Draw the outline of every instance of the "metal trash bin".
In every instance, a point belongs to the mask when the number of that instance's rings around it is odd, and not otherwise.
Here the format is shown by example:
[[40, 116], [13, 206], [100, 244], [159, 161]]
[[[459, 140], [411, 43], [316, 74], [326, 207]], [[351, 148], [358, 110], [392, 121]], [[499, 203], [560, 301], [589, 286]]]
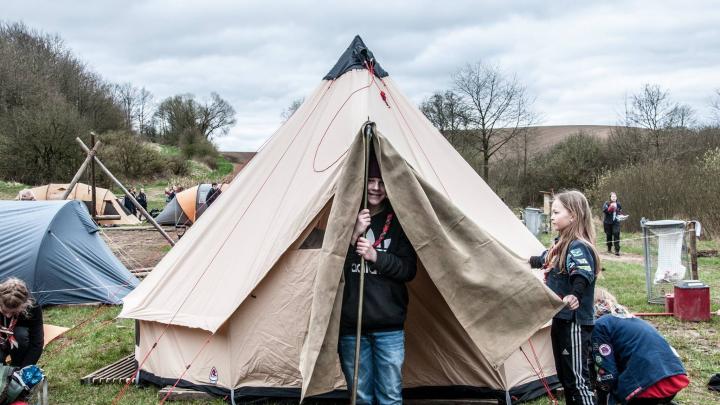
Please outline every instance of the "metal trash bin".
[[527, 207], [523, 211], [523, 216], [526, 226], [530, 231], [533, 235], [538, 236], [543, 228], [544, 219], [544, 215], [542, 210], [537, 208]]

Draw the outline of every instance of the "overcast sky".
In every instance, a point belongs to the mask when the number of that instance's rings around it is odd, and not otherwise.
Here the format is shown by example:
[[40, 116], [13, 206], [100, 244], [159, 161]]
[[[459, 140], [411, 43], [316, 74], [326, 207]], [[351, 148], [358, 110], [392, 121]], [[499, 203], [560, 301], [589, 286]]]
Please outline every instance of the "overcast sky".
[[255, 150], [281, 123], [280, 114], [293, 100], [310, 94], [357, 33], [361, 36], [404, 93], [417, 103], [434, 92], [451, 87], [450, 75], [463, 64], [481, 60], [498, 65], [506, 72], [515, 73], [536, 98], [535, 108], [543, 117], [542, 125], [616, 124], [626, 95], [639, 91], [643, 83], [656, 83], [671, 91], [672, 99], [692, 106], [702, 121], [709, 115], [709, 105], [714, 89], [720, 88], [720, 8], [716, 1], [419, 1], [333, 1], [127, 0], [119, 1], [1, 0], [0, 18], [6, 22], [22, 21], [32, 28], [61, 36], [76, 55], [107, 80], [118, 83], [127, 82], [151, 90], [157, 101], [178, 93], [191, 93], [204, 100], [214, 90], [231, 103], [237, 112], [237, 123], [228, 136], [216, 140], [222, 150]]

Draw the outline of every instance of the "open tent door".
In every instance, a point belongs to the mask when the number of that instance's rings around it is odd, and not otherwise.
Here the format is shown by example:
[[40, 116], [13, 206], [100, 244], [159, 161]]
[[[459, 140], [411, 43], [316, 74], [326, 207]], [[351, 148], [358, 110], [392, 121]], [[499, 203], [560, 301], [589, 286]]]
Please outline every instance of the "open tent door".
[[[468, 218], [442, 194], [424, 181], [380, 133], [373, 138], [374, 149], [381, 168], [389, 199], [432, 283], [437, 289], [453, 315], [480, 354], [494, 370], [499, 368], [507, 358], [548, 322], [562, 306], [562, 301], [531, 273], [526, 262], [486, 232], [481, 224], [476, 224]], [[330, 371], [337, 367], [337, 341], [344, 284], [341, 271], [363, 190], [364, 157], [362, 131], [356, 137], [339, 178], [323, 246], [323, 252], [315, 281], [309, 327], [301, 355], [300, 368], [303, 378], [303, 396], [319, 394], [330, 391], [335, 382]], [[409, 360], [413, 353], [408, 352], [405, 357]]]

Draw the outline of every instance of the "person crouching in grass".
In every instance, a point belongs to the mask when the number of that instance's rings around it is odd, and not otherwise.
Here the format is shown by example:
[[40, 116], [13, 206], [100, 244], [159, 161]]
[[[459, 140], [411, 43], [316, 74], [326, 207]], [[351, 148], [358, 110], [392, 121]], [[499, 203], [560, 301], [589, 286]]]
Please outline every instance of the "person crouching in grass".
[[37, 363], [42, 353], [44, 342], [43, 320], [41, 307], [35, 304], [25, 282], [17, 278], [11, 277], [0, 283], [0, 355], [4, 364], [8, 354], [11, 358], [10, 365], [17, 367], [23, 367]]
[[627, 309], [618, 303], [615, 297], [602, 287], [595, 290], [594, 310], [597, 318], [592, 335], [593, 359], [595, 364], [598, 395], [601, 404], [628, 404], [632, 405], [651, 404], [670, 404], [677, 393], [689, 385], [689, 379], [681, 361], [676, 352], [653, 326], [641, 319], [632, 316]]

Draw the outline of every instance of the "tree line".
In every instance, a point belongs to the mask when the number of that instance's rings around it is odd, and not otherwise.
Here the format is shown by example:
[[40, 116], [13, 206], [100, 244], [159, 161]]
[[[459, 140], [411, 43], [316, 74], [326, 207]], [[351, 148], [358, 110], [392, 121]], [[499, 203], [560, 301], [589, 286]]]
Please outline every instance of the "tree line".
[[437, 91], [420, 104], [420, 109], [468, 162], [511, 207], [538, 206], [541, 202], [540, 192], [572, 188], [586, 192], [598, 210], [610, 191], [618, 191], [633, 219], [626, 228], [638, 230], [640, 218], [660, 219], [665, 218], [700, 219], [711, 233], [720, 233], [720, 208], [713, 201], [720, 193], [720, 90], [709, 90], [711, 115], [703, 119], [688, 105], [674, 100], [670, 91], [652, 83], [641, 85], [640, 90], [624, 98], [624, 110], [607, 138], [601, 139], [580, 131], [557, 144], [542, 148], [537, 132], [540, 114], [534, 110], [533, 98], [515, 75], [503, 72], [498, 66], [480, 63], [462, 66], [451, 76], [452, 88]]
[[106, 147], [101, 148], [101, 157], [124, 178], [163, 176], [167, 174], [184, 174], [188, 167], [181, 159], [163, 155], [148, 143], [153, 142], [178, 147], [185, 158], [196, 158], [215, 165], [217, 151], [212, 141], [226, 134], [235, 123], [233, 107], [216, 93], [212, 93], [207, 101], [198, 100], [193, 94], [179, 94], [156, 102], [152, 93], [145, 88], [128, 83], [116, 84], [104, 79], [73, 54], [60, 37], [34, 30], [22, 23], [0, 23], [0, 157], [0, 178], [31, 184], [69, 181], [84, 157], [74, 139], [79, 136], [87, 143], [90, 131], [96, 132]]

